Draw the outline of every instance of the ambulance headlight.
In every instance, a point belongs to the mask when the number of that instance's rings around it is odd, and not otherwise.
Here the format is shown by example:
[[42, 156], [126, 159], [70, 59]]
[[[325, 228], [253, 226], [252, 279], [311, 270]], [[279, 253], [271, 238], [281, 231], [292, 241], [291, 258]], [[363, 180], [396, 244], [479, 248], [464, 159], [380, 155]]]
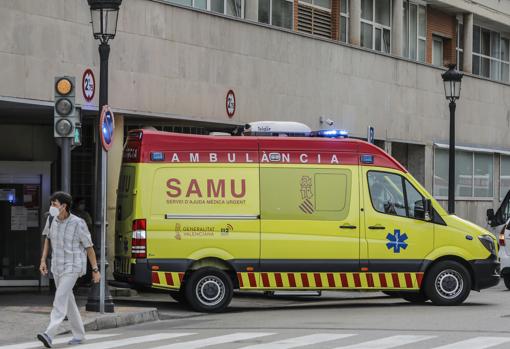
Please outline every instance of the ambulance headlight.
[[482, 244], [492, 255], [496, 255], [496, 249], [494, 241], [491, 237], [486, 235], [481, 235], [483, 236], [479, 236], [478, 238]]

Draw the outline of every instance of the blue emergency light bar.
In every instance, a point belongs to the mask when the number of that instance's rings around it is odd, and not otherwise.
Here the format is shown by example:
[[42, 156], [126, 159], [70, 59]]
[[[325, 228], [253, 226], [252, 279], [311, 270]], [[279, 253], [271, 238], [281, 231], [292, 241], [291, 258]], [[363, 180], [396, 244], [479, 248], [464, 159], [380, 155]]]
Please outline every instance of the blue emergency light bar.
[[312, 136], [316, 137], [335, 138], [348, 138], [350, 133], [346, 130], [333, 129], [329, 129], [327, 130], [321, 130], [312, 132]]

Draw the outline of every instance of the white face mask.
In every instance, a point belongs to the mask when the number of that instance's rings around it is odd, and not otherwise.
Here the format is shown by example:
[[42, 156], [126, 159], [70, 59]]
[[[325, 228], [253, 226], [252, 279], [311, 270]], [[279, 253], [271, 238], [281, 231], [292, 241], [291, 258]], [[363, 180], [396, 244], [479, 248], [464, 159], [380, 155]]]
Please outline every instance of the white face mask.
[[49, 214], [53, 217], [55, 217], [59, 215], [60, 213], [60, 209], [56, 207], [52, 206], [51, 206], [49, 210]]

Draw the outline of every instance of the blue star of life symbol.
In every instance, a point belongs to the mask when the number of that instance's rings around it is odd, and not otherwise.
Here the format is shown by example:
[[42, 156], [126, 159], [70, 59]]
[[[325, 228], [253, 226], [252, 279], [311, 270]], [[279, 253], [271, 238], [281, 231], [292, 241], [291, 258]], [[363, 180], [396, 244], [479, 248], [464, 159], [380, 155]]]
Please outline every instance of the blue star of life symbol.
[[400, 249], [406, 249], [408, 245], [408, 244], [404, 241], [408, 239], [408, 237], [406, 233], [401, 234], [400, 230], [395, 228], [394, 233], [395, 234], [388, 233], [386, 238], [389, 242], [386, 245], [388, 249], [392, 249], [393, 247], [393, 252], [396, 253], [400, 253]]

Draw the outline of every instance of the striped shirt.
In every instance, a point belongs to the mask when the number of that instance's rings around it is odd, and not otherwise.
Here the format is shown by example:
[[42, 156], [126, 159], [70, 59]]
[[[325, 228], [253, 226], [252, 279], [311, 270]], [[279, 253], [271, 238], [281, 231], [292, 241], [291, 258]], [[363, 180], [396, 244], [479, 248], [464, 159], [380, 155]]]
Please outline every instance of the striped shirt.
[[87, 259], [86, 248], [93, 246], [90, 233], [84, 220], [70, 213], [70, 216], [62, 221], [55, 216], [49, 228], [49, 219], [47, 220], [42, 234], [50, 240], [52, 249], [51, 270], [54, 275], [62, 275], [68, 273], [79, 273], [80, 276], [86, 274]]

